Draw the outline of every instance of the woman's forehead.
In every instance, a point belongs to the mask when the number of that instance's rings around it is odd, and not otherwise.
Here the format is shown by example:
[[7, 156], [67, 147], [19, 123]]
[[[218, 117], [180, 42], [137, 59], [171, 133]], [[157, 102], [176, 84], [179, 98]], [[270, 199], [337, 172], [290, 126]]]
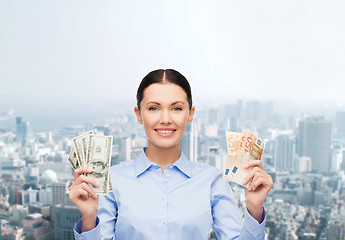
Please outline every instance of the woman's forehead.
[[156, 83], [149, 85], [144, 91], [143, 97], [143, 101], [148, 102], [152, 101], [157, 102], [174, 102], [179, 101], [183, 102], [187, 101], [187, 96], [184, 90], [179, 86], [175, 84], [171, 83]]

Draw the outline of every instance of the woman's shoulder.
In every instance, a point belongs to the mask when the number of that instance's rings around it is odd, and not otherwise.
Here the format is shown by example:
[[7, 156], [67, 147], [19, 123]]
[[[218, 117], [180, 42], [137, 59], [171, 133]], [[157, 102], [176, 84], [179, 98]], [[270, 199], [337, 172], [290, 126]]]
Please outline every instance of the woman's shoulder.
[[198, 175], [200, 174], [209, 176], [216, 177], [220, 175], [221, 175], [221, 170], [218, 169], [218, 168], [207, 163], [194, 162], [190, 162], [192, 166], [192, 171], [194, 176], [194, 174]]
[[134, 161], [130, 161], [128, 162], [121, 162], [117, 164], [110, 167], [110, 172], [112, 175], [115, 174], [123, 174], [132, 173], [134, 168]]

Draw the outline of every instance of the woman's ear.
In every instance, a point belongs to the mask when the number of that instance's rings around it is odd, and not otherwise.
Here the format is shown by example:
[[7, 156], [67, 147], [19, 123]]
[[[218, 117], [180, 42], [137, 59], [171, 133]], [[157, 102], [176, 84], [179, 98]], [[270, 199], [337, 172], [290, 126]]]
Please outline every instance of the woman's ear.
[[140, 110], [137, 106], [134, 108], [134, 111], [136, 115], [137, 119], [140, 124], [144, 124], [143, 123], [141, 115]]
[[187, 124], [190, 124], [192, 121], [194, 116], [195, 108], [193, 105], [191, 109], [190, 108], [189, 114], [187, 120]]

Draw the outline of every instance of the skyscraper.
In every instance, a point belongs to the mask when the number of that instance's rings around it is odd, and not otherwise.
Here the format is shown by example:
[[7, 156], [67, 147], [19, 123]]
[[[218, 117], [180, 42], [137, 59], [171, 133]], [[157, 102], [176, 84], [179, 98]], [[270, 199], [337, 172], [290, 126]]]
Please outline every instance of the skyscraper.
[[55, 210], [55, 224], [54, 222], [55, 228], [55, 240], [61, 240], [74, 239], [74, 236], [73, 227], [76, 221], [81, 217], [81, 213], [76, 206], [75, 206], [71, 204], [57, 204]]
[[323, 118], [319, 117], [317, 118], [308, 118], [304, 121], [300, 121], [298, 129], [298, 140], [297, 144], [299, 156], [309, 156], [312, 161], [312, 170], [319, 172], [328, 172], [330, 168], [330, 156], [331, 134], [331, 123]]
[[345, 136], [345, 112], [343, 111], [341, 112], [336, 112], [335, 124], [336, 126], [337, 133], [341, 136]]
[[262, 108], [262, 104], [260, 102], [256, 101], [251, 101], [253, 102], [247, 102], [245, 107], [245, 111], [244, 118], [247, 120], [258, 120], [260, 117], [262, 113], [261, 108]]
[[218, 110], [214, 108], [210, 108], [209, 111], [209, 122], [210, 124], [217, 123], [218, 123]]
[[27, 132], [27, 122], [22, 119], [24, 118], [21, 117], [17, 117], [16, 120], [16, 138], [17, 142], [18, 142], [23, 146], [25, 145], [28, 133]]
[[125, 161], [130, 161], [131, 159], [131, 153], [132, 149], [131, 144], [132, 143], [131, 138], [122, 138], [120, 143], [120, 147], [119, 151], [120, 155], [120, 160]]
[[276, 169], [283, 171], [293, 171], [295, 167], [294, 164], [295, 142], [294, 138], [292, 135], [286, 134], [281, 134], [276, 137], [274, 142], [273, 159], [273, 163]]
[[180, 141], [180, 146], [182, 151], [186, 156], [189, 160], [193, 161], [197, 161], [198, 157], [198, 136], [195, 124], [195, 121], [192, 121], [191, 123], [186, 126], [185, 132], [183, 136]]
[[69, 182], [55, 182], [51, 184], [52, 194], [52, 219], [53, 223], [55, 221], [56, 207], [57, 204], [65, 203], [69, 201], [68, 196], [67, 198], [68, 186]]
[[58, 204], [63, 203], [64, 203], [68, 200], [66, 198], [66, 194], [68, 191], [68, 183], [64, 182], [55, 182], [51, 184], [52, 192], [52, 205], [53, 207]]

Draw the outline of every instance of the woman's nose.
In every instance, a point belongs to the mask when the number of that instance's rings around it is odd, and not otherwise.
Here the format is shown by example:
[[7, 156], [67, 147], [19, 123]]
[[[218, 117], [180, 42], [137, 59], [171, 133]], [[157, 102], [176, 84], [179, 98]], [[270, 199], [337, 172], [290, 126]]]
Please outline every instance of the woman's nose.
[[172, 123], [172, 121], [171, 116], [169, 111], [161, 111], [161, 115], [160, 122], [162, 124], [168, 124]]

